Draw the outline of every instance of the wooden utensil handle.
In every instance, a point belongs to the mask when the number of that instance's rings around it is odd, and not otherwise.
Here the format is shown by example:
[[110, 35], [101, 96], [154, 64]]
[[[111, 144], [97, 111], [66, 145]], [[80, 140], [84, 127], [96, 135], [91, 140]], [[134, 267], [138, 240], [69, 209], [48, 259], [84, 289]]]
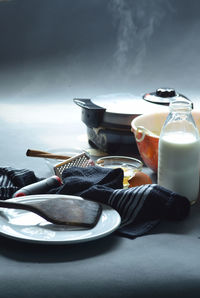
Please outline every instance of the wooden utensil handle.
[[72, 156], [70, 156], [55, 154], [43, 151], [38, 150], [28, 149], [26, 153], [27, 156], [34, 157], [40, 157], [44, 158], [57, 159], [61, 159], [65, 160], [70, 158]]
[[30, 205], [21, 203], [9, 202], [5, 200], [4, 202], [4, 200], [0, 200], [0, 207], [4, 208], [19, 209], [23, 210], [32, 211], [33, 209]]

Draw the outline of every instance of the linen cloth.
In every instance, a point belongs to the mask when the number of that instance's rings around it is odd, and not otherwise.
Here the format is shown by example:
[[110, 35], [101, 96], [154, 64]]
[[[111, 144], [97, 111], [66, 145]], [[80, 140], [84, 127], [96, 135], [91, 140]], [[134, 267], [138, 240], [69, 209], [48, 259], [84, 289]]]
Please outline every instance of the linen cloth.
[[[121, 224], [116, 233], [124, 237], [133, 238], [146, 234], [162, 220], [183, 220], [189, 214], [190, 208], [190, 204], [188, 199], [155, 184], [145, 185], [127, 189], [123, 189], [123, 170], [119, 168], [115, 169], [110, 169], [97, 166], [91, 166], [86, 168], [78, 167], [73, 167], [63, 171], [62, 178], [63, 184], [56, 188], [50, 189], [48, 193], [53, 194], [60, 194], [80, 196], [84, 198], [108, 205], [118, 211], [121, 217]], [[5, 200], [11, 198], [16, 191], [25, 186], [39, 181], [41, 178], [36, 177], [33, 171], [26, 169], [15, 169], [10, 167], [0, 168], [0, 197]]]
[[111, 206], [113, 208], [118, 211], [121, 217], [121, 225], [117, 232], [120, 235], [132, 238], [146, 234], [162, 220], [182, 220], [189, 214], [190, 208], [190, 204], [188, 199], [164, 188], [156, 184], [144, 185], [127, 189], [123, 189], [123, 170], [120, 168], [114, 169], [110, 169], [97, 166], [87, 167], [88, 168], [73, 167], [63, 171], [62, 177], [63, 185], [57, 188], [50, 190], [49, 193], [66, 194], [75, 195]]
[[17, 169], [10, 167], [0, 167], [0, 197], [3, 201], [4, 200], [11, 198], [16, 191], [25, 186], [39, 181], [40, 179], [35, 174], [33, 171], [26, 169]]

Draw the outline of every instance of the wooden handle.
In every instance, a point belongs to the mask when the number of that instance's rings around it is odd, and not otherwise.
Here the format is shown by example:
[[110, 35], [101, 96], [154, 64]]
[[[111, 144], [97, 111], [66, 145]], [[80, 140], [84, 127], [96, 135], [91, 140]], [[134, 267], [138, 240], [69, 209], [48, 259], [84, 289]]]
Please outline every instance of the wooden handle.
[[72, 156], [70, 156], [55, 154], [43, 151], [37, 150], [28, 149], [26, 153], [26, 156], [35, 157], [47, 158], [54, 159], [60, 159], [65, 160], [70, 158]]

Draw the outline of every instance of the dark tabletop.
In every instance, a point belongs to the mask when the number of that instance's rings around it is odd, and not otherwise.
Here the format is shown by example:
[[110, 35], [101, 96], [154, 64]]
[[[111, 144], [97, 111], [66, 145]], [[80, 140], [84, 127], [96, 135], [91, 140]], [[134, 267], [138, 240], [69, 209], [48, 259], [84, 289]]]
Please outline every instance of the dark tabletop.
[[[131, 240], [113, 234], [94, 241], [70, 245], [43, 245], [35, 243], [27, 243], [0, 236], [0, 297], [132, 297], [200, 297], [200, 205], [198, 201], [192, 208], [189, 217], [181, 222], [161, 222], [150, 234]], [[31, 102], [27, 103], [21, 102], [16, 104], [7, 102], [1, 103], [0, 118], [0, 133], [1, 137], [0, 150], [0, 165], [31, 169], [40, 177], [47, 177], [51, 175], [51, 171], [43, 159], [26, 157], [25, 153], [28, 148], [44, 150], [50, 148], [73, 147], [84, 148], [88, 146], [85, 126], [80, 120], [80, 109], [69, 102], [65, 103], [57, 101], [56, 105], [42, 101], [36, 105]], [[146, 172], [150, 174], [155, 181], [156, 177], [151, 170], [144, 168]], [[44, 114], [43, 118], [39, 117], [39, 112]], [[61, 117], [65, 113], [67, 117]], [[40, 107], [38, 111], [35, 106]]]

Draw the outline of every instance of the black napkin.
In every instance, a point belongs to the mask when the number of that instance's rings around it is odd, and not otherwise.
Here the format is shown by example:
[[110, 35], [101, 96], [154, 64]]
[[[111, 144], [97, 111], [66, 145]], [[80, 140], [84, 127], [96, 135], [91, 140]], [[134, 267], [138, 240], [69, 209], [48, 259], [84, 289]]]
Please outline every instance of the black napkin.
[[75, 167], [64, 170], [62, 177], [63, 185], [55, 189], [50, 190], [49, 193], [67, 194], [80, 196], [86, 199], [93, 200], [97, 202], [106, 204], [118, 211], [121, 217], [121, 225], [117, 232], [120, 235], [132, 238], [146, 234], [162, 220], [182, 220], [189, 214], [190, 208], [190, 204], [188, 199], [155, 184], [136, 187], [127, 189], [123, 189], [123, 170], [119, 168], [115, 169], [111, 169], [95, 166], [85, 168]]
[[[127, 189], [123, 189], [123, 170], [119, 168], [117, 169], [111, 169], [95, 166], [84, 168], [75, 167], [67, 169], [63, 172], [63, 185], [57, 188], [49, 190], [49, 193], [56, 193], [61, 194], [82, 196], [83, 198], [106, 204], [112, 207], [118, 211], [121, 217], [122, 222], [120, 228], [116, 231], [119, 235], [132, 238], [146, 234], [162, 220], [182, 220], [189, 214], [190, 208], [190, 203], [186, 198], [161, 187], [155, 184], [136, 187]], [[35, 176], [34, 172], [26, 169], [16, 169], [9, 167], [0, 168], [0, 195], [1, 199], [10, 199], [16, 191], [25, 186], [39, 181], [42, 179]]]
[[40, 179], [35, 176], [34, 172], [27, 169], [17, 169], [10, 167], [1, 167], [0, 170], [0, 199], [5, 200], [11, 198], [16, 191], [25, 186], [39, 181]]

